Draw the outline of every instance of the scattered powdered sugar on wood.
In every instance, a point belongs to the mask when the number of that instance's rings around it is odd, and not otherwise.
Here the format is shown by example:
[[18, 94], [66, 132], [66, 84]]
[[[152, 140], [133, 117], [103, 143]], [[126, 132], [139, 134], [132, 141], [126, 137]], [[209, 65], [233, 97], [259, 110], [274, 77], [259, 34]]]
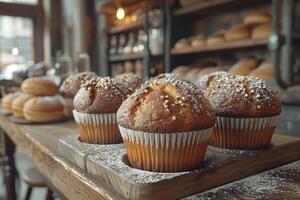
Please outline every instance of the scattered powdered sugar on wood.
[[[276, 168], [272, 170], [237, 181], [214, 189], [185, 198], [185, 200], [199, 200], [230, 199], [283, 199], [287, 196], [284, 196], [284, 192], [289, 191], [292, 193], [297, 193], [299, 198], [299, 188], [298, 184], [300, 180], [300, 161], [297, 161], [290, 164], [280, 167]], [[282, 191], [282, 196], [277, 196], [281, 193]]]

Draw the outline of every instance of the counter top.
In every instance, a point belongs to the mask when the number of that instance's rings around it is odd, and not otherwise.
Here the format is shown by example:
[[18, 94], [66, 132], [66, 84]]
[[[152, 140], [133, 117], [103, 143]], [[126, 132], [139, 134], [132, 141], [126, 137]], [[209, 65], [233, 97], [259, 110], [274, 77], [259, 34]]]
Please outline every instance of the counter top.
[[[107, 187], [99, 182], [85, 171], [77, 167], [59, 155], [58, 141], [61, 136], [74, 135], [79, 135], [75, 123], [71, 120], [61, 123], [41, 125], [21, 125], [13, 123], [6, 116], [0, 115], [0, 125], [5, 132], [22, 151], [26, 153], [40, 171], [65, 198], [74, 200], [91, 199], [122, 199]], [[295, 162], [270, 171], [243, 179], [203, 193], [187, 197], [187, 199], [235, 199], [247, 199], [256, 198], [265, 199], [269, 197], [271, 199], [300, 199], [299, 185], [300, 183], [300, 161]]]

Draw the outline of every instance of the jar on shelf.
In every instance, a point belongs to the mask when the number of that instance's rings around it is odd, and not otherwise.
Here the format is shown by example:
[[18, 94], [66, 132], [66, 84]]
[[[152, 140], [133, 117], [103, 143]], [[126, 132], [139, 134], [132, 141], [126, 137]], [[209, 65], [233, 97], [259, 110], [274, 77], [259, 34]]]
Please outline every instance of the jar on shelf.
[[112, 55], [114, 55], [118, 53], [118, 39], [116, 35], [112, 35], [114, 36], [111, 36], [110, 41], [110, 48], [109, 53]]
[[124, 52], [124, 48], [126, 44], [127, 39], [125, 34], [121, 34], [119, 37], [118, 54], [123, 54]]
[[145, 44], [147, 40], [147, 37], [144, 31], [142, 30], [141, 29], [138, 33], [138, 38], [136, 43], [133, 48], [133, 52], [135, 53], [139, 53], [144, 51], [145, 47]]
[[137, 60], [135, 63], [135, 73], [141, 76], [143, 76], [144, 67], [143, 62], [142, 60]]
[[149, 35], [149, 46], [150, 50], [153, 55], [158, 55], [163, 53], [163, 44], [164, 34], [162, 26], [163, 24], [163, 19], [161, 10], [157, 9], [156, 9], [149, 12], [149, 20], [150, 24]]
[[133, 73], [135, 71], [134, 67], [135, 69], [134, 63], [130, 61], [128, 61], [124, 63], [124, 72], [127, 73]]
[[85, 53], [78, 53], [76, 60], [76, 66], [75, 71], [76, 73], [90, 71], [91, 69], [90, 58], [89, 54], [84, 52]]
[[124, 55], [125, 54], [128, 54], [133, 53], [133, 49], [135, 41], [135, 37], [134, 33], [131, 33], [128, 35], [128, 39], [126, 44], [123, 50]]

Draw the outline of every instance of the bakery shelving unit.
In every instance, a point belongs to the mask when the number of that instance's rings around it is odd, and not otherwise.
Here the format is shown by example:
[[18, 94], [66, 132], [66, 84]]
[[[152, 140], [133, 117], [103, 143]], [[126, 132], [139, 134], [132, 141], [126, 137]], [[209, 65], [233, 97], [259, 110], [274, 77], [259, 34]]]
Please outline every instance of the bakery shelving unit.
[[[171, 72], [174, 67], [174, 64], [181, 63], [192, 57], [204, 57], [208, 55], [218, 55], [226, 54], [226, 52], [249, 51], [257, 50], [268, 51], [268, 39], [264, 39], [260, 40], [249, 39], [232, 42], [226, 42], [218, 45], [195, 48], [177, 49], [173, 48], [176, 41], [184, 36], [188, 36], [186, 34], [191, 32], [191, 28], [189, 26], [199, 20], [205, 21], [208, 16], [218, 15], [223, 13], [227, 13], [227, 16], [235, 14], [229, 12], [235, 12], [250, 9], [256, 6], [266, 6], [271, 7], [273, 1], [269, 0], [245, 0], [241, 1], [237, 0], [211, 0], [209, 1], [200, 1], [192, 4], [191, 6], [179, 7], [179, 9], [177, 4], [172, 8], [170, 8], [170, 16], [166, 18], [171, 25], [166, 27], [167, 41], [169, 49], [165, 54], [165, 58], [166, 72]], [[184, 31], [178, 30], [177, 26], [182, 28], [179, 29], [184, 29]]]
[[172, 48], [171, 50], [171, 54], [174, 55], [179, 55], [192, 54], [210, 52], [214, 52], [230, 50], [237, 50], [253, 48], [266, 48], [268, 43], [268, 40], [266, 39], [259, 40], [247, 39], [248, 40], [244, 40], [227, 43], [229, 42], [227, 42], [220, 44], [212, 46], [202, 47], [198, 48], [194, 48], [178, 49]]
[[[112, 26], [107, 19], [106, 26], [106, 39], [107, 37], [105, 48], [106, 49], [107, 65], [106, 63], [108, 75], [112, 76], [112, 65], [115, 63], [124, 63], [128, 61], [135, 61], [139, 60], [143, 61], [143, 74], [146, 78], [152, 76], [151, 69], [153, 62], [159, 59], [163, 60], [163, 54], [153, 54], [149, 46], [149, 33], [150, 29], [149, 24], [149, 13], [152, 9], [157, 8], [161, 9], [163, 13], [165, 4], [158, 0], [152, 1], [142, 0], [140, 1], [124, 1], [125, 6], [132, 6], [129, 10], [133, 11], [133, 9], [137, 10], [138, 9], [142, 9], [144, 13], [144, 17], [134, 22], [131, 22], [127, 24], [121, 25], [116, 25]], [[144, 51], [140, 52], [133, 53], [115, 54], [111, 55], [109, 51], [110, 47], [110, 37], [122, 34], [136, 33], [140, 30], [144, 30], [147, 39], [144, 45]], [[112, 1], [108, 3], [115, 3]]]

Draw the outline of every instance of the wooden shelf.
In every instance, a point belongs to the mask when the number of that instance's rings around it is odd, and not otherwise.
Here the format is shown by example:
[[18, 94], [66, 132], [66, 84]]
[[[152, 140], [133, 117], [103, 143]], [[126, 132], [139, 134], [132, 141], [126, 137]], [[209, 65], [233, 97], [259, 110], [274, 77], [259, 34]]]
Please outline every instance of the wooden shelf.
[[268, 0], [208, 0], [210, 1], [201, 2], [192, 4], [188, 6], [176, 9], [173, 13], [174, 16], [180, 16], [194, 14], [199, 14], [207, 12], [208, 10], [220, 8], [223, 10], [226, 7], [224, 6], [232, 7], [234, 7], [233, 6], [238, 8], [241, 6], [245, 6], [258, 3], [263, 4], [269, 3], [272, 1]]
[[171, 54], [174, 55], [192, 54], [201, 53], [218, 51], [233, 50], [243, 49], [252, 48], [267, 47], [267, 39], [262, 40], [258, 40], [249, 39], [245, 40], [244, 40], [232, 42], [226, 42], [222, 44], [212, 46], [208, 46], [199, 48], [192, 48], [192, 47], [184, 49], [177, 49], [173, 48], [171, 51]]
[[136, 22], [130, 23], [130, 24], [115, 26], [111, 28], [110, 27], [109, 33], [112, 34], [116, 34], [124, 32], [128, 32], [134, 30], [140, 29], [144, 26], [142, 22], [138, 21]]
[[119, 62], [132, 60], [143, 59], [144, 55], [144, 53], [133, 53], [131, 54], [126, 54], [114, 55], [110, 55], [109, 60], [111, 62]]

